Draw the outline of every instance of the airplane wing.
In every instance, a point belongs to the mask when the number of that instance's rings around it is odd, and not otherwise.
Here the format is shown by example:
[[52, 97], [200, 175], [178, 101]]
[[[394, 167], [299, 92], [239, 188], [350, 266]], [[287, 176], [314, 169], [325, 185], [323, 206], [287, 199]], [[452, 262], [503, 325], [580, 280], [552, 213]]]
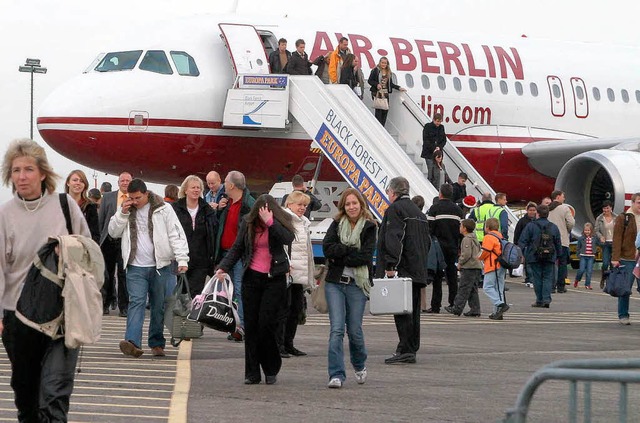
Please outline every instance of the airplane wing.
[[530, 164], [535, 170], [547, 176], [555, 178], [564, 164], [573, 157], [577, 155], [588, 151], [597, 150], [611, 149], [640, 152], [640, 137], [632, 138], [596, 138], [574, 139], [562, 139], [531, 142], [522, 148], [522, 153], [527, 157]]

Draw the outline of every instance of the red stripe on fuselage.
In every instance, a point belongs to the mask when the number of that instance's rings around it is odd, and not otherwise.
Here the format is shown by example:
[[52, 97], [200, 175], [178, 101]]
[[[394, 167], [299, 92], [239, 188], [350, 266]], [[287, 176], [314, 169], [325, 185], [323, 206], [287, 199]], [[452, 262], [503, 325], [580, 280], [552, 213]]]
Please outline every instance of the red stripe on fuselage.
[[[132, 122], [130, 118], [103, 117], [41, 117], [37, 119], [37, 124], [71, 124], [94, 125], [128, 125]], [[189, 128], [222, 129], [222, 122], [172, 119], [159, 119], [153, 118], [151, 119], [144, 119], [145, 123], [150, 126], [184, 127]]]

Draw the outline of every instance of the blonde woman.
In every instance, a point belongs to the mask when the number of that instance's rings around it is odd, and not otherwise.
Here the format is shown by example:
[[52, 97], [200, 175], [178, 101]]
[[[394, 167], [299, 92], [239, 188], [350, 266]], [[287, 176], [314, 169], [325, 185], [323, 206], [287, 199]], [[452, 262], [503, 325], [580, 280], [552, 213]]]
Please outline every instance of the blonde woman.
[[292, 223], [296, 231], [294, 240], [291, 245], [290, 260], [291, 266], [290, 270], [291, 284], [287, 289], [287, 301], [280, 319], [279, 338], [280, 353], [283, 358], [291, 356], [304, 356], [308, 354], [293, 347], [298, 324], [298, 318], [304, 306], [304, 289], [308, 287], [313, 277], [314, 264], [310, 233], [310, 220], [304, 215], [310, 202], [310, 197], [300, 191], [294, 191], [287, 196], [285, 209], [292, 217]]
[[189, 290], [192, 297], [199, 294], [204, 287], [205, 281], [208, 275], [213, 275], [215, 251], [214, 241], [217, 230], [217, 219], [215, 210], [203, 199], [204, 183], [197, 175], [191, 175], [186, 177], [182, 183], [178, 193], [178, 201], [171, 203], [184, 230], [189, 248], [189, 267], [186, 273], [189, 284]]
[[81, 170], [75, 169], [69, 174], [65, 182], [65, 192], [72, 197], [81, 209], [89, 227], [91, 233], [91, 237], [95, 242], [99, 243], [100, 236], [100, 232], [98, 214], [98, 207], [96, 204], [89, 200], [87, 194], [89, 183], [85, 173]]
[[[388, 99], [394, 88], [395, 90], [406, 91], [406, 89], [401, 87], [393, 82], [393, 74], [390, 67], [388, 58], [383, 56], [380, 59], [378, 64], [371, 72], [368, 79], [368, 83], [371, 87], [372, 98], [376, 97], [378, 93]], [[388, 110], [375, 109], [375, 118], [384, 126], [387, 118]]]

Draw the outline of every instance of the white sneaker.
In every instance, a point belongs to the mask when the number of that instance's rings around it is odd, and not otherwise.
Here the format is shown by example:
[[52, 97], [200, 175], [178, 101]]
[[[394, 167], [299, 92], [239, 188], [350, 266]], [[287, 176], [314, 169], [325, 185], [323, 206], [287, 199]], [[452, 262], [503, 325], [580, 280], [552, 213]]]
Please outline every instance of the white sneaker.
[[631, 324], [629, 318], [627, 317], [623, 317], [619, 319], [619, 323], [622, 325], [629, 325]]
[[367, 376], [367, 371], [366, 367], [360, 371], [356, 371], [355, 373], [355, 377], [358, 384], [363, 384], [366, 382]]
[[[338, 389], [342, 387], [342, 381], [338, 378], [332, 378], [329, 382], [328, 384], [328, 388], [333, 388]], [[366, 372], [365, 375], [366, 377]]]

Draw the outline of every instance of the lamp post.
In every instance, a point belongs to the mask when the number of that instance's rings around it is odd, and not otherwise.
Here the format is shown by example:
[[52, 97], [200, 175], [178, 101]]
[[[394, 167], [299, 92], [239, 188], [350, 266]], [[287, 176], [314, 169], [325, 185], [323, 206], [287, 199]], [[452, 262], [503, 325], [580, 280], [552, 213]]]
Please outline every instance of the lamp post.
[[33, 59], [27, 58], [24, 66], [19, 66], [19, 71], [29, 73], [31, 74], [31, 88], [30, 95], [31, 93], [30, 116], [30, 138], [33, 139], [33, 127], [34, 129], [33, 120], [33, 105], [34, 83], [34, 73], [39, 73], [44, 74], [47, 72], [47, 68], [40, 66], [40, 59]]

